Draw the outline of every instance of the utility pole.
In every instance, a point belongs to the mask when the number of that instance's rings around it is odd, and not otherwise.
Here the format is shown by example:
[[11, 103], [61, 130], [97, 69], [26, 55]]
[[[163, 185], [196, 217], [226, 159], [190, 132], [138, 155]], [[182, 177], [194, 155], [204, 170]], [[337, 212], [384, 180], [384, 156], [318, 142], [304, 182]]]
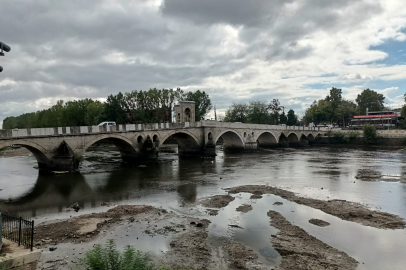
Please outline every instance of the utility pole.
[[[4, 52], [2, 51], [9, 52], [11, 50], [10, 46], [7, 45], [7, 44], [0, 42], [0, 56], [4, 56]], [[3, 70], [3, 67], [0, 66], [0, 72], [4, 71]]]
[[214, 105], [214, 109], [215, 121], [217, 121], [216, 107], [216, 105]]

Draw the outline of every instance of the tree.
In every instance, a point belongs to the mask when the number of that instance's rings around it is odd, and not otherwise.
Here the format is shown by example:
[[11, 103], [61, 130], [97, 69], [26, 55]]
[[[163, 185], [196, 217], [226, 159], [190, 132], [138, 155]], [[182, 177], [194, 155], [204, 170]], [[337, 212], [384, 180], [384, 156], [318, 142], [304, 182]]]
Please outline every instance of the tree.
[[280, 124], [287, 124], [287, 117], [284, 111], [283, 111], [279, 118]]
[[289, 126], [292, 126], [297, 124], [298, 120], [297, 116], [295, 114], [294, 110], [290, 109], [287, 114], [287, 123], [285, 123]]
[[247, 117], [247, 122], [249, 123], [262, 124], [269, 124], [270, 120], [270, 115], [269, 115], [267, 106], [266, 102], [262, 101], [250, 101], [248, 108]]
[[271, 124], [279, 125], [279, 113], [282, 109], [282, 106], [280, 106], [280, 103], [278, 99], [273, 99], [269, 105], [268, 104], [268, 108], [271, 112]]
[[357, 96], [356, 101], [358, 105], [358, 113], [361, 114], [366, 114], [366, 108], [370, 111], [379, 111], [384, 109], [384, 103], [385, 97], [381, 94], [380, 94], [375, 91], [369, 89], [369, 88], [364, 90]]
[[207, 94], [203, 91], [198, 90], [195, 92], [187, 92], [182, 99], [195, 102], [195, 121], [199, 121], [204, 120], [205, 117], [209, 112], [212, 108], [212, 104], [208, 94]]
[[126, 124], [127, 120], [124, 102], [124, 95], [120, 92], [116, 95], [111, 95], [107, 98], [102, 115], [100, 120], [107, 121], [114, 121], [118, 124]]
[[85, 119], [85, 123], [87, 126], [96, 125], [103, 121], [101, 121], [102, 115], [104, 108], [104, 104], [99, 101], [94, 101], [89, 104], [86, 109]]
[[342, 101], [342, 90], [337, 88], [334, 88], [334, 87], [330, 90], [330, 94], [325, 98], [325, 101], [328, 102], [324, 104], [331, 108], [328, 109], [328, 118], [330, 121], [330, 123], [337, 122], [337, 109], [341, 103]]
[[351, 118], [355, 115], [357, 114], [357, 107], [355, 103], [351, 101], [347, 100], [342, 100], [341, 104], [338, 106], [337, 111], [338, 122], [343, 122], [344, 127], [345, 126], [348, 124], [349, 118]]
[[225, 115], [224, 122], [240, 122], [244, 123], [247, 122], [248, 111], [248, 107], [246, 104], [242, 103], [233, 103], [227, 110]]

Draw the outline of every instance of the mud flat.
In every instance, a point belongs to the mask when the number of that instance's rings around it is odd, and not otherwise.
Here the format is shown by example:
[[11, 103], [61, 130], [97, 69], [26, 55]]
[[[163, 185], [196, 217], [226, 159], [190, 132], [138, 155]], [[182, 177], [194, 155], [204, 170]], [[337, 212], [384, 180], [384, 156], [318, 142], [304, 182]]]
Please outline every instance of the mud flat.
[[237, 208], [236, 207], [236, 211], [244, 213], [246, 213], [252, 210], [254, 208], [250, 205], [244, 204], [242, 205]]
[[280, 230], [276, 236], [277, 237], [271, 237], [271, 241], [274, 247], [282, 257], [282, 261], [277, 270], [305, 270], [309, 269], [316, 270], [351, 270], [357, 268], [358, 262], [354, 259], [350, 257], [345, 253], [325, 244], [316, 238], [310, 235], [300, 228], [291, 224], [279, 213], [275, 211], [270, 211], [266, 214], [271, 218], [270, 224]]
[[382, 174], [378, 171], [371, 169], [360, 169], [355, 177], [356, 179], [364, 181], [375, 182], [379, 181], [388, 182], [395, 182], [406, 183], [406, 179], [404, 176], [394, 175], [384, 175]]
[[327, 201], [296, 196], [293, 192], [287, 191], [279, 188], [262, 185], [247, 185], [227, 189], [230, 195], [243, 192], [250, 193], [255, 195], [272, 194], [276, 195], [293, 202], [315, 208], [344, 220], [355, 222], [367, 226], [384, 229], [404, 229], [406, 226], [405, 220], [398, 216], [393, 214], [372, 210], [368, 209], [362, 204], [341, 200], [329, 200]]
[[235, 199], [235, 198], [229, 195], [217, 195], [210, 197], [202, 201], [202, 205], [205, 207], [216, 208], [221, 208], [226, 207], [229, 203]]

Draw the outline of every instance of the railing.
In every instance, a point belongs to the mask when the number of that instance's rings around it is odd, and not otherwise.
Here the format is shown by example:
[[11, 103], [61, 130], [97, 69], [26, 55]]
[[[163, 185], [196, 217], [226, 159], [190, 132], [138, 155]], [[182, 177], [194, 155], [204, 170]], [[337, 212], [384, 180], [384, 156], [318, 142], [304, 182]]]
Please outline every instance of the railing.
[[1, 215], [2, 223], [2, 236], [6, 239], [18, 243], [19, 246], [24, 246], [33, 250], [34, 225], [34, 221], [24, 219], [21, 217], [16, 217], [2, 213]]

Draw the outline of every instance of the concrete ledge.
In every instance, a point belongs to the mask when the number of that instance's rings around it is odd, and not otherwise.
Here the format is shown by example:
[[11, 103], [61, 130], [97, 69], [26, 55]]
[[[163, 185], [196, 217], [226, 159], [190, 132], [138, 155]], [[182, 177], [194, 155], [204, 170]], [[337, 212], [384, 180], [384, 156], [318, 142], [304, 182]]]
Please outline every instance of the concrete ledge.
[[32, 252], [27, 248], [18, 245], [18, 244], [3, 238], [3, 245], [0, 254], [0, 268], [3, 269], [17, 268], [20, 269], [36, 269], [37, 262], [41, 255], [41, 250], [34, 248]]

